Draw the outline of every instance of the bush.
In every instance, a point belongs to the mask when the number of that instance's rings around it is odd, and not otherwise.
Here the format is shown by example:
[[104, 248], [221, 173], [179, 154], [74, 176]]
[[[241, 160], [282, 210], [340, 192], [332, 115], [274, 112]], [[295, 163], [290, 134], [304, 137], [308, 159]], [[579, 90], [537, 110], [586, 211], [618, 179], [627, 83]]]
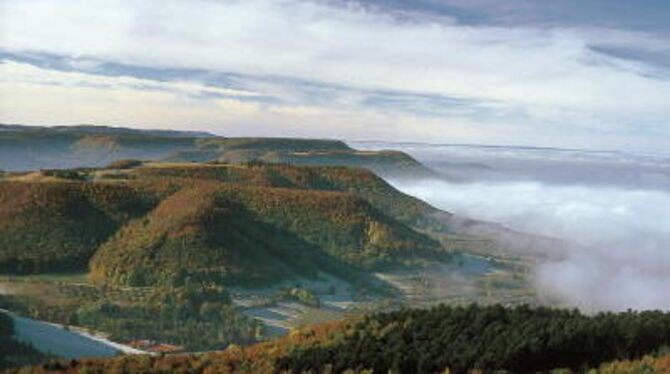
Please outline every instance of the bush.
[[49, 177], [53, 177], [63, 179], [73, 180], [78, 181], [82, 181], [86, 179], [86, 172], [81, 172], [77, 170], [62, 170], [55, 169], [51, 170], [41, 170], [42, 175]]
[[143, 163], [142, 161], [135, 159], [123, 159], [111, 163], [106, 166], [107, 169], [129, 169], [141, 166]]

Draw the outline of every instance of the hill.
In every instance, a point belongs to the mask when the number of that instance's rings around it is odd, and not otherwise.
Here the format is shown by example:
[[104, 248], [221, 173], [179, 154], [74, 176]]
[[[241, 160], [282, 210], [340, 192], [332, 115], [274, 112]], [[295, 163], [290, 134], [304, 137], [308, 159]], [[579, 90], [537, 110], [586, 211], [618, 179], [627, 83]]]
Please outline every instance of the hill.
[[57, 180], [50, 182], [10, 182], [0, 183], [0, 273], [31, 273], [80, 270], [86, 268], [88, 261], [97, 248], [101, 244], [129, 219], [143, 215], [155, 204], [155, 199], [128, 185], [75, 182]]
[[[466, 307], [441, 306], [428, 310], [409, 310], [371, 315], [367, 317], [296, 330], [287, 336], [245, 348], [233, 345], [224, 351], [206, 354], [161, 357], [129, 356], [116, 359], [47, 364], [22, 371], [26, 373], [66, 372], [110, 372], [114, 371], [152, 373], [168, 372], [179, 373], [199, 372], [208, 373], [313, 373], [317, 372], [404, 373], [465, 372], [469, 369], [491, 372], [529, 373], [559, 369], [564, 373], [585, 372], [588, 367], [600, 368], [589, 372], [608, 373], [668, 372], [667, 358], [654, 359], [648, 356], [669, 342], [669, 313], [656, 312], [602, 313], [588, 317], [576, 311], [529, 307], [505, 308], [500, 306], [480, 307], [475, 305]], [[637, 363], [624, 360], [643, 359]]]
[[13, 124], [0, 124], [0, 132], [16, 131], [38, 133], [43, 132], [66, 133], [93, 134], [125, 134], [146, 135], [168, 137], [214, 137], [215, 135], [206, 132], [192, 131], [165, 130], [155, 129], [137, 129], [125, 127], [120, 127], [84, 124], [80, 125], [64, 126], [29, 126]]
[[0, 131], [0, 169], [13, 171], [22, 170], [85, 167], [101, 166], [107, 163], [124, 158], [157, 159], [176, 151], [194, 148], [194, 139], [186, 137], [170, 137], [128, 133], [114, 133], [64, 132], [47, 129], [36, 131]]
[[[227, 139], [208, 139], [200, 142], [201, 155], [215, 156], [211, 159], [224, 163], [239, 163], [255, 160], [270, 163], [286, 163], [296, 165], [334, 166], [348, 166], [366, 168], [382, 175], [391, 175], [407, 177], [436, 177], [435, 173], [405, 153], [397, 151], [359, 151], [351, 148], [341, 141], [309, 139], [271, 138], [229, 138]], [[198, 159], [188, 159], [189, 155], [182, 154], [168, 157], [168, 161], [202, 161], [203, 156]]]
[[252, 151], [267, 152], [271, 151], [284, 152], [306, 152], [315, 150], [328, 151], [350, 151], [354, 150], [340, 140], [317, 139], [295, 138], [274, 138], [252, 137], [242, 137], [240, 138], [218, 138], [204, 139], [199, 142], [199, 147], [203, 149], [213, 149], [222, 153], [234, 151]]
[[231, 163], [239, 163], [253, 160], [310, 165], [338, 165], [362, 167], [387, 175], [422, 177], [436, 176], [433, 172], [406, 154], [392, 151], [370, 152], [355, 151], [340, 140], [287, 138], [230, 138], [215, 136], [207, 133], [160, 130], [146, 130], [92, 125], [41, 127], [14, 125], [0, 125], [0, 170], [21, 171], [40, 169], [60, 169], [82, 167], [99, 167], [120, 159], [160, 160], [178, 162], [202, 162], [217, 161]]
[[270, 152], [257, 159], [268, 162], [285, 163], [300, 165], [338, 166], [343, 165], [369, 169], [381, 175], [387, 176], [421, 178], [433, 178], [438, 177], [436, 173], [429, 169], [407, 154], [402, 152], [386, 150], [387, 151], [356, 151], [352, 152], [334, 151], [329, 152], [325, 151], [293, 152], [282, 153], [278, 152]]
[[419, 230], [420, 216], [429, 214], [434, 208], [399, 192], [367, 170], [348, 168], [310, 167], [253, 163], [248, 165], [166, 164], [155, 163], [128, 169], [98, 169], [20, 174], [10, 175], [0, 187], [0, 270], [9, 274], [63, 271], [85, 271], [89, 263], [97, 280], [116, 284], [149, 285], [178, 283], [188, 276], [226, 284], [244, 283], [265, 284], [298, 276], [315, 278], [321, 271], [352, 279], [363, 270], [408, 266], [446, 256], [439, 242]]
[[[436, 230], [449, 231], [443, 222], [438, 222], [434, 216], [439, 215], [440, 211], [420, 200], [400, 192], [374, 173], [363, 168], [345, 167], [301, 166], [290, 164], [278, 164], [253, 161], [243, 165], [233, 164], [176, 164], [150, 163], [127, 172], [130, 175], [139, 175], [143, 177], [170, 177], [212, 180], [258, 186], [288, 188], [306, 190], [337, 191], [354, 193], [370, 202], [374, 207], [406, 224], [417, 227], [426, 228], [432, 224]], [[448, 216], [448, 213], [441, 212], [443, 216]]]
[[148, 163], [129, 171], [122, 171], [127, 175], [145, 178], [166, 177], [213, 180], [260, 186], [350, 192], [364, 199], [381, 212], [442, 242], [445, 247], [451, 250], [472, 252], [489, 256], [503, 257], [518, 256], [526, 258], [536, 257], [540, 252], [538, 248], [555, 249], [564, 244], [555, 239], [513, 231], [501, 225], [454, 215], [448, 212], [437, 209], [418, 199], [400, 192], [379, 176], [367, 169], [341, 166], [333, 167], [267, 163], [260, 161], [251, 161], [243, 164]]
[[354, 269], [380, 268], [437, 255], [439, 244], [426, 236], [418, 233], [376, 210], [365, 201], [351, 194], [336, 192], [323, 192], [200, 182], [184, 187], [164, 200], [147, 216], [129, 223], [100, 248], [91, 262], [91, 270], [95, 279], [115, 283], [132, 285], [181, 284], [186, 277], [224, 284], [267, 284], [277, 280], [300, 276], [315, 278], [320, 271], [346, 277]]
[[[178, 263], [176, 255], [186, 248], [204, 258], [210, 254], [231, 266], [225, 271], [227, 281], [242, 281], [238, 275], [245, 274], [244, 282], [261, 282], [315, 274], [319, 271], [336, 272], [352, 275], [353, 268], [378, 270], [419, 264], [436, 259], [445, 259], [455, 252], [495, 254], [501, 244], [486, 238], [506, 234], [507, 241], [532, 247], [542, 240], [486, 223], [461, 219], [400, 192], [369, 170], [349, 167], [300, 166], [253, 161], [241, 164], [199, 163], [143, 163], [130, 160], [116, 163], [109, 168], [45, 171], [34, 173], [8, 173], [0, 183], [0, 271], [16, 274], [61, 271], [85, 271], [89, 261], [100, 248], [121, 253], [128, 250], [136, 251], [132, 258], [145, 263], [157, 253], [172, 253], [162, 265]], [[238, 251], [249, 250], [245, 258], [260, 258], [258, 270], [250, 271], [251, 262], [244, 264], [229, 255], [225, 248], [234, 248]], [[152, 281], [164, 282], [177, 274], [174, 267], [167, 266], [164, 275], [152, 274]], [[222, 274], [221, 264], [211, 267], [210, 273]], [[484, 236], [469, 236], [474, 231], [482, 232]], [[264, 260], [275, 263], [271, 266], [261, 266]], [[135, 267], [132, 271], [142, 273], [143, 267]], [[128, 282], [114, 276], [114, 282]], [[105, 256], [111, 262], [115, 256]]]

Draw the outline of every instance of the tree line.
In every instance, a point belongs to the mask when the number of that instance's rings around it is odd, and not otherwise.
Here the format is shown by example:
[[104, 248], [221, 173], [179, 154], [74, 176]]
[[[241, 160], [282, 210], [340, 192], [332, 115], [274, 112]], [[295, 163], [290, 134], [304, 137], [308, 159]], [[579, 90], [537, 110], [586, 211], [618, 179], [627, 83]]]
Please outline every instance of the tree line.
[[360, 370], [369, 369], [375, 372], [425, 373], [440, 372], [447, 368], [454, 372], [464, 372], [469, 369], [479, 369], [487, 371], [502, 370], [524, 373], [563, 368], [578, 370], [612, 360], [637, 359], [670, 343], [670, 313], [655, 311], [614, 313], [610, 312], [593, 315], [585, 315], [578, 311], [524, 306], [509, 308], [499, 306], [483, 306], [453, 307], [443, 305], [427, 310], [406, 310], [368, 316], [328, 344], [300, 349], [278, 360], [279, 369], [297, 373], [310, 370], [318, 370], [328, 366], [338, 373], [348, 369]]

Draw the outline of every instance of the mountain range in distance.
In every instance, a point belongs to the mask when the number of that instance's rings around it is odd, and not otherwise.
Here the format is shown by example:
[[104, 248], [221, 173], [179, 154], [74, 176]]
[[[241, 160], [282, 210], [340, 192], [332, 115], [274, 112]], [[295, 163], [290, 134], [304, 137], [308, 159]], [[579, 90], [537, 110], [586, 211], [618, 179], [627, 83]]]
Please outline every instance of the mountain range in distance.
[[84, 125], [76, 126], [39, 127], [16, 125], [0, 125], [0, 170], [11, 171], [23, 171], [39, 169], [59, 169], [85, 167], [100, 167], [117, 160], [128, 159], [180, 162], [204, 162], [215, 161], [236, 163], [253, 160], [277, 163], [289, 163], [299, 165], [339, 165], [365, 167], [381, 174], [414, 177], [433, 177], [437, 175], [405, 153], [396, 151], [359, 151], [338, 140], [294, 138], [228, 138], [201, 132], [162, 130], [141, 130], [118, 127]]

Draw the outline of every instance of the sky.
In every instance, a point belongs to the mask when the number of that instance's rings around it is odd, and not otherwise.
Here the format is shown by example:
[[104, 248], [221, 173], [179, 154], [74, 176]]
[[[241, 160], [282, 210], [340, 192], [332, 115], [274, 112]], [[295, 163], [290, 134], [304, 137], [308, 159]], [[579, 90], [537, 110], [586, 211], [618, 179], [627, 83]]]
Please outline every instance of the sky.
[[0, 122], [40, 125], [94, 124], [207, 131], [226, 136], [252, 135], [321, 137], [362, 140], [525, 145], [667, 153], [670, 124], [670, 8], [668, 0], [358, 0], [173, 0], [151, 1], [113, 0], [0, 0]]

